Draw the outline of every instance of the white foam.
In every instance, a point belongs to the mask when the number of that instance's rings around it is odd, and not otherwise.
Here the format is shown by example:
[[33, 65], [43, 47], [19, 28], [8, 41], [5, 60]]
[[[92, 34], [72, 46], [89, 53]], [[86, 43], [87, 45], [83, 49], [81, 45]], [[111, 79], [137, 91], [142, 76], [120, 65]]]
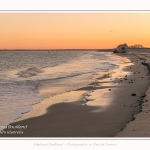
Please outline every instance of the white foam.
[[20, 71], [16, 74], [19, 75], [21, 77], [26, 78], [38, 75], [38, 74], [43, 72], [43, 70], [37, 67], [32, 67], [25, 70], [21, 71]]

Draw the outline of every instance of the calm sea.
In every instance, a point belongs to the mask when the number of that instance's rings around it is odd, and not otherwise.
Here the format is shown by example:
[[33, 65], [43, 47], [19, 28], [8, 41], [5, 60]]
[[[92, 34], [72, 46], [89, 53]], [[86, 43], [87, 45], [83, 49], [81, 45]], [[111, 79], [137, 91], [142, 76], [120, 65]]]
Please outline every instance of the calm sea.
[[53, 96], [80, 88], [86, 86], [94, 81], [94, 76], [97, 72], [106, 71], [113, 69], [117, 67], [117, 65], [115, 65], [116, 59], [112, 57], [112, 52], [85, 51], [0, 51], [0, 126], [8, 125], [10, 123], [15, 119], [21, 116], [21, 114], [29, 111], [32, 109], [32, 105], [38, 103], [46, 97], [38, 97], [39, 90], [39, 86], [44, 83], [49, 83], [51, 87], [48, 95], [49, 97]]

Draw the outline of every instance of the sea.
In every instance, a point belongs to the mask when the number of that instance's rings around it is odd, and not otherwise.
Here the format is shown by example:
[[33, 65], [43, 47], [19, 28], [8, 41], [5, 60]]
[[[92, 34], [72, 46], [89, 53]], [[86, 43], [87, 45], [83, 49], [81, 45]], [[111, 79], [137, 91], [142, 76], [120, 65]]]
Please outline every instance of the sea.
[[52, 50], [48, 51], [0, 51], [0, 126], [5, 126], [12, 122], [23, 114], [31, 110], [34, 104], [41, 102], [46, 96], [39, 96], [39, 87], [47, 83], [49, 84], [50, 88], [47, 94], [48, 97], [50, 97], [63, 93], [75, 90], [86, 86], [91, 83], [95, 81], [94, 75], [98, 72], [107, 72], [118, 67], [119, 66], [115, 64], [123, 58], [119, 57], [113, 57], [113, 52], [88, 51], [62, 50], [64, 51], [56, 50]]

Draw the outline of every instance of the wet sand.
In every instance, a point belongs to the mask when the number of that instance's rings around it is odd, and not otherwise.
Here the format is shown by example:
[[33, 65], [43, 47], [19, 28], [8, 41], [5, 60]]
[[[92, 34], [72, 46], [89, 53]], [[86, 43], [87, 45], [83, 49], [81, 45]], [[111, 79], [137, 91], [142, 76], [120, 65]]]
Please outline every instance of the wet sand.
[[[131, 122], [135, 122], [135, 117], [141, 110], [145, 93], [149, 86], [149, 78], [147, 66], [142, 64], [143, 60], [139, 58], [134, 54], [127, 53], [120, 56], [129, 58], [132, 62], [127, 62], [120, 64], [120, 68], [112, 71], [110, 71], [109, 75], [102, 78], [97, 75], [96, 78], [96, 82], [86, 87], [73, 91], [76, 96], [79, 92], [81, 96], [80, 99], [75, 99], [71, 101], [63, 102], [59, 102], [55, 104], [47, 105], [50, 103], [44, 103], [43, 106], [39, 103], [30, 113], [30, 115], [24, 114], [26, 117], [17, 120], [10, 125], [14, 126], [18, 125], [25, 126], [27, 125], [27, 129], [21, 129], [24, 132], [21, 134], [17, 134], [12, 131], [20, 131], [20, 129], [8, 129], [3, 131], [7, 131], [6, 132], [11, 130], [13, 134], [1, 134], [0, 137], [113, 137], [117, 135], [120, 136], [118, 133], [123, 133]], [[73, 99], [74, 96], [70, 97], [71, 93], [67, 92], [66, 99]], [[45, 111], [36, 116], [36, 112], [40, 112], [41, 110]]]

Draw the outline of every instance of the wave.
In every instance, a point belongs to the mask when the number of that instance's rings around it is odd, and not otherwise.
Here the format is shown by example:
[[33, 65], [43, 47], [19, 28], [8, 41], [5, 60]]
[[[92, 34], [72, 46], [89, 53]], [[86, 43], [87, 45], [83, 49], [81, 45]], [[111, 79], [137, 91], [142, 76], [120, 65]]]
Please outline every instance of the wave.
[[43, 71], [43, 70], [37, 67], [33, 67], [29, 68], [25, 70], [20, 71], [15, 75], [19, 75], [19, 77], [26, 78], [30, 77], [35, 76], [45, 71]]

